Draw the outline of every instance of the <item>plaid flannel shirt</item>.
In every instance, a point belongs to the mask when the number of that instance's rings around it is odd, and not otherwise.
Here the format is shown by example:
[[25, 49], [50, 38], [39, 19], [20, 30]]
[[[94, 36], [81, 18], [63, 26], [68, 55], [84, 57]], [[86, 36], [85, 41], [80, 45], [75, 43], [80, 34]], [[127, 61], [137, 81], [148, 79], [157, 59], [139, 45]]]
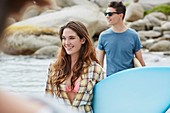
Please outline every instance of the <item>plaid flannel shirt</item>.
[[[93, 89], [95, 85], [96, 84], [103, 79], [104, 79], [105, 75], [105, 72], [101, 66], [95, 62], [92, 62], [92, 63], [88, 69], [83, 71], [85, 72], [85, 73], [81, 75], [82, 80], [81, 81], [79, 89], [72, 103], [70, 101], [66, 92], [65, 83], [64, 81], [61, 85], [60, 83], [60, 90], [61, 92], [58, 98], [64, 102], [65, 103], [71, 106], [76, 108], [80, 111], [88, 113], [93, 113], [92, 107], [91, 107], [93, 95]], [[47, 80], [46, 89], [46, 93], [51, 95], [56, 96], [57, 92], [57, 88], [55, 87], [52, 88], [51, 80], [51, 76], [50, 69], [49, 67], [48, 79]], [[85, 67], [85, 64], [84, 65]]]

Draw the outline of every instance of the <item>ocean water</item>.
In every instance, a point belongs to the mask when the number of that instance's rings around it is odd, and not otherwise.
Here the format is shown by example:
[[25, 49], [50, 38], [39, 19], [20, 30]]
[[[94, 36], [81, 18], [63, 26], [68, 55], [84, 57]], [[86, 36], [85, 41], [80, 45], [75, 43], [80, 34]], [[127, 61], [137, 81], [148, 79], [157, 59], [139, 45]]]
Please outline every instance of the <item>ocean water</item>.
[[[44, 95], [45, 88], [47, 77], [47, 73], [49, 64], [54, 60], [53, 58], [45, 59], [37, 59], [33, 57], [27, 56], [16, 56], [4, 55], [0, 55], [0, 87], [1, 87], [12, 92], [18, 93], [21, 94], [35, 95], [38, 96]], [[163, 53], [159, 52], [153, 53], [143, 51], [143, 57], [147, 66], [170, 66], [170, 56], [164, 56]]]
[[2, 88], [10, 91], [13, 92], [21, 94], [41, 95], [45, 94], [44, 93], [46, 80], [47, 78], [47, 73], [48, 67], [52, 59], [39, 59], [33, 58], [29, 56], [17, 56], [1, 55], [0, 60], [0, 87], [2, 87]]

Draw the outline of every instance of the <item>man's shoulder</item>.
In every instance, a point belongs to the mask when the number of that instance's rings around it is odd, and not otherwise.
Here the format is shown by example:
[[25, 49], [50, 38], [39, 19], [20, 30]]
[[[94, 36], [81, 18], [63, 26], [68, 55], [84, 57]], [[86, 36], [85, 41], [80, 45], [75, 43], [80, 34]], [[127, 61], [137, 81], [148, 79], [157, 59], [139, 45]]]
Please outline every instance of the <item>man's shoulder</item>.
[[101, 32], [101, 35], [110, 34], [112, 32], [111, 28], [109, 28]]
[[138, 39], [139, 37], [138, 32], [135, 30], [131, 28], [128, 28], [127, 32], [127, 36], [128, 36], [134, 39]]
[[133, 34], [137, 34], [137, 31], [135, 29], [129, 28], [128, 27], [128, 32]]

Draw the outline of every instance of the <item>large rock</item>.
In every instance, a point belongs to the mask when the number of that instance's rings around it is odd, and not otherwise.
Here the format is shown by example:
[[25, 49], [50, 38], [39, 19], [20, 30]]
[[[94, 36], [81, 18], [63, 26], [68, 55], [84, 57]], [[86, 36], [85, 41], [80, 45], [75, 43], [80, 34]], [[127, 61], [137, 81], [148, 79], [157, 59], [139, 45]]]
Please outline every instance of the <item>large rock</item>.
[[132, 22], [128, 23], [127, 26], [131, 28], [137, 30], [135, 31], [145, 30], [146, 26], [146, 22], [145, 21], [140, 19], [141, 20], [139, 20]]
[[[34, 26], [43, 27], [55, 28], [57, 32], [58, 30], [59, 32], [59, 28], [69, 21], [71, 20], [80, 21], [85, 24], [89, 32], [90, 36], [92, 36], [97, 32], [98, 28], [103, 29], [105, 29], [107, 26], [107, 22], [104, 16], [100, 16], [103, 15], [100, 11], [100, 9], [96, 7], [84, 5], [75, 5], [77, 6], [68, 7], [54, 13], [51, 13], [38, 16], [33, 18], [27, 19], [27, 20], [16, 23], [14, 24], [17, 26], [25, 26], [30, 25]], [[106, 21], [103, 21], [101, 22], [102, 18]], [[102, 25], [100, 24], [104, 25], [105, 22], [105, 26], [100, 26]]]
[[[61, 43], [59, 38], [57, 37], [55, 32], [50, 30], [50, 29], [35, 28], [30, 26], [28, 28], [28, 26], [25, 28], [12, 28], [16, 30], [15, 32], [10, 31], [8, 32], [9, 34], [6, 34], [6, 36], [2, 42], [3, 43], [2, 48], [3, 52], [8, 54], [17, 55], [21, 55], [19, 54], [26, 55], [30, 55], [34, 53], [37, 50], [43, 47], [52, 45], [56, 45], [61, 46]], [[10, 34], [11, 32], [13, 34]]]
[[165, 23], [166, 20], [167, 22], [168, 18], [165, 14], [164, 14], [160, 12], [153, 12], [149, 14], [144, 17], [144, 21], [147, 21], [154, 27], [160, 26]]
[[163, 37], [170, 39], [170, 30], [168, 31], [163, 31]]
[[151, 31], [138, 31], [139, 36], [143, 36], [149, 39], [156, 38], [160, 37], [162, 34], [160, 32], [156, 31], [149, 30]]
[[56, 57], [57, 54], [59, 50], [59, 47], [57, 46], [47, 46], [45, 47], [44, 47], [36, 51], [33, 55], [34, 56], [37, 58], [45, 58], [52, 57]]
[[170, 22], [165, 22], [167, 23], [164, 23], [161, 27], [163, 31], [170, 31]]
[[143, 48], [148, 49], [155, 43], [156, 43], [156, 41], [152, 39], [149, 39], [144, 42], [141, 42], [143, 47]]
[[164, 13], [160, 12], [153, 12], [149, 14], [147, 14], [153, 16], [158, 19], [160, 20], [167, 21], [167, 17]]
[[33, 17], [38, 16], [41, 12], [41, 8], [35, 5], [30, 5], [32, 6], [27, 7], [25, 11], [24, 10], [22, 17], [21, 15], [21, 20], [23, 20]]
[[170, 1], [168, 0], [139, 0], [139, 3], [142, 3], [154, 5], [166, 4], [170, 3]]
[[[22, 54], [31, 54], [37, 50], [43, 47], [55, 44], [52, 44], [57, 41], [55, 41], [51, 44], [49, 44], [49, 42], [44, 39], [43, 40], [43, 41], [40, 39], [42, 34], [55, 36], [53, 35], [58, 34], [60, 27], [67, 23], [67, 22], [72, 20], [77, 21], [81, 21], [87, 28], [91, 37], [95, 36], [94, 35], [94, 34], [99, 33], [103, 30], [107, 28], [107, 22], [104, 16], [100, 11], [99, 9], [95, 8], [89, 8], [92, 6], [82, 5], [75, 5], [77, 6], [68, 7], [54, 13], [45, 14], [35, 17], [22, 21], [19, 22], [12, 25], [6, 30], [5, 35], [5, 41], [4, 52], [8, 53], [9, 54], [17, 54], [15, 55]], [[33, 28], [31, 27], [27, 29], [27, 26], [33, 26]]]
[[98, 5], [98, 6], [103, 8], [107, 8], [108, 3], [111, 1], [117, 1], [115, 0], [89, 0], [91, 1]]
[[127, 11], [125, 16], [125, 20], [131, 22], [138, 20], [143, 18], [144, 14], [144, 10], [142, 6], [140, 5], [142, 4], [136, 3], [132, 3], [127, 7]]
[[161, 21], [153, 15], [151, 14], [149, 14], [144, 17], [144, 21], [149, 21], [147, 22], [151, 23], [152, 26], [161, 26]]
[[170, 41], [164, 40], [162, 41], [160, 41], [152, 45], [149, 49], [149, 51], [153, 52], [151, 51], [158, 51], [156, 52], [161, 51], [170, 51]]
[[[57, 6], [65, 8], [63, 7], [71, 7], [75, 5], [85, 5], [90, 6], [88, 5], [92, 6], [90, 5], [96, 5], [94, 4], [93, 4], [87, 0], [55, 0], [55, 1], [57, 5]], [[94, 7], [95, 7], [96, 6], [94, 6]]]

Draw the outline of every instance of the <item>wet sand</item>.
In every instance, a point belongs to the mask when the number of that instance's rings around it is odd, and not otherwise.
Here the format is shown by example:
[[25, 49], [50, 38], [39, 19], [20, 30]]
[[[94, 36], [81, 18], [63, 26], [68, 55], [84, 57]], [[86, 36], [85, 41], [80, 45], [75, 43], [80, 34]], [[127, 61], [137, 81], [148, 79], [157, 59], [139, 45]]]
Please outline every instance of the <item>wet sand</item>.
[[167, 56], [163, 55], [163, 52], [148, 52], [150, 53], [146, 52], [143, 52], [143, 57], [147, 66], [170, 66], [170, 56]]

